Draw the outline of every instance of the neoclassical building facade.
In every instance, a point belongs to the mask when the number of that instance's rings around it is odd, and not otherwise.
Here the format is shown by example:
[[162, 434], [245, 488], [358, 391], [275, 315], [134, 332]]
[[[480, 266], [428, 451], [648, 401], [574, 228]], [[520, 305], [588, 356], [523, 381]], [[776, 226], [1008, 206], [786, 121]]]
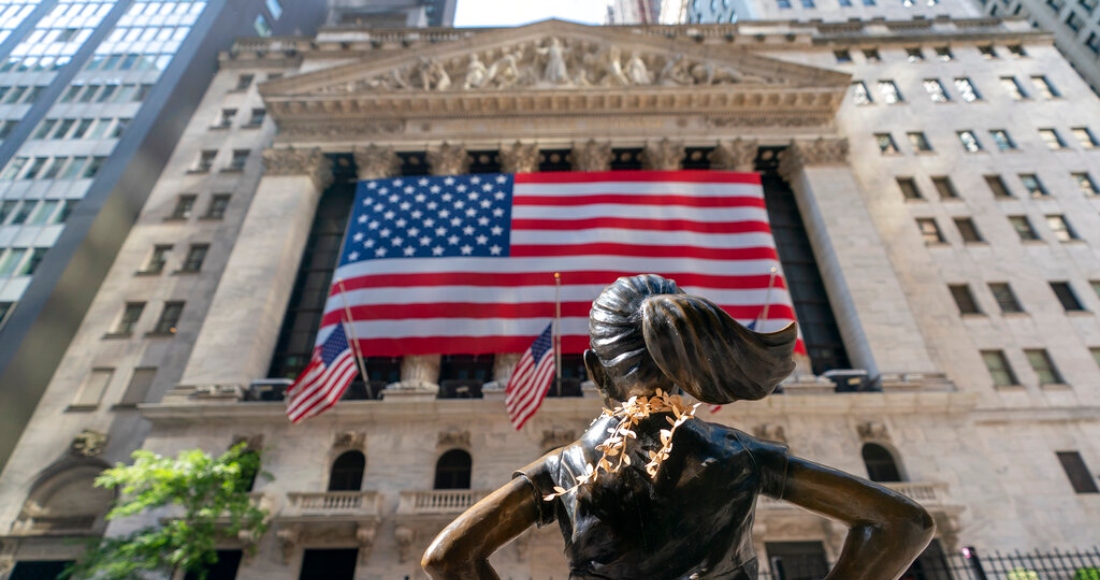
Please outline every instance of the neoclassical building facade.
[[[925, 504], [939, 526], [925, 566], [968, 545], [987, 550], [1078, 548], [1100, 536], [1100, 496], [1092, 469], [1100, 466], [1100, 219], [1097, 99], [1053, 47], [1051, 37], [1019, 20], [945, 18], [834, 23], [758, 22], [732, 25], [589, 27], [553, 20], [513, 29], [369, 31], [331, 27], [314, 38], [243, 39], [222, 57], [220, 70], [164, 171], [0, 479], [0, 578], [76, 557], [75, 539], [125, 531], [157, 520], [104, 522], [111, 494], [91, 487], [95, 472], [141, 448], [167, 454], [196, 447], [218, 452], [241, 440], [262, 451], [265, 472], [252, 492], [271, 513], [271, 530], [261, 538], [225, 538], [224, 547], [239, 579], [306, 578], [323, 561], [330, 578], [423, 578], [419, 556], [443, 525], [526, 463], [577, 436], [600, 410], [600, 401], [568, 356], [563, 385], [521, 432], [510, 428], [501, 389], [519, 355], [369, 358], [368, 373], [331, 412], [292, 426], [280, 390], [307, 363], [358, 179], [491, 172], [688, 169], [760, 171], [776, 240], [809, 351], [780, 393], [760, 402], [732, 404], [707, 417], [789, 446], [793, 453], [883, 482]], [[837, 524], [779, 502], [761, 501], [752, 537], [765, 569], [778, 559], [809, 574], [837, 556], [846, 530]], [[503, 577], [552, 578], [567, 575], [557, 529], [531, 529], [493, 557]], [[261, 125], [211, 128], [226, 108], [257, 111]], [[261, 82], [241, 89], [243, 74]]]

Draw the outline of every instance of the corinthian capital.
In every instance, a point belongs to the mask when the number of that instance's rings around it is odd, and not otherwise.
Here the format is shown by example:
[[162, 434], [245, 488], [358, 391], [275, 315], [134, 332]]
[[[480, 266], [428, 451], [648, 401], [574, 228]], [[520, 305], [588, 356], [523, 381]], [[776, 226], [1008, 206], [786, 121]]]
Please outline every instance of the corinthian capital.
[[757, 153], [758, 145], [757, 140], [744, 140], [740, 138], [729, 142], [720, 143], [709, 156], [712, 170], [752, 171]]
[[501, 163], [501, 171], [508, 173], [530, 173], [538, 171], [539, 161], [539, 153], [537, 145], [532, 143], [522, 143], [518, 141], [513, 144], [502, 147], [499, 152]]
[[680, 141], [675, 142], [665, 138], [656, 143], [647, 143], [642, 154], [643, 165], [646, 169], [657, 170], [679, 170], [685, 156], [684, 143]]
[[263, 162], [265, 175], [272, 176], [291, 176], [300, 175], [310, 177], [318, 189], [325, 189], [332, 181], [332, 162], [323, 154], [319, 148], [305, 149], [296, 149], [292, 147], [275, 149], [264, 149], [263, 154]]
[[391, 146], [384, 147], [372, 144], [365, 147], [357, 147], [352, 151], [357, 167], [357, 175], [360, 180], [394, 177], [400, 173], [401, 161]]
[[433, 175], [456, 175], [466, 173], [470, 163], [468, 153], [463, 145], [452, 145], [445, 142], [440, 146], [427, 152], [427, 158]]
[[590, 172], [595, 171], [606, 171], [610, 169], [610, 164], [613, 156], [610, 142], [598, 143], [594, 140], [590, 140], [582, 145], [574, 145], [571, 156], [574, 171]]
[[847, 164], [848, 142], [846, 138], [827, 138], [822, 137], [811, 141], [792, 140], [787, 149], [780, 153], [778, 171], [780, 176], [790, 182], [806, 167], [817, 165], [826, 165]]

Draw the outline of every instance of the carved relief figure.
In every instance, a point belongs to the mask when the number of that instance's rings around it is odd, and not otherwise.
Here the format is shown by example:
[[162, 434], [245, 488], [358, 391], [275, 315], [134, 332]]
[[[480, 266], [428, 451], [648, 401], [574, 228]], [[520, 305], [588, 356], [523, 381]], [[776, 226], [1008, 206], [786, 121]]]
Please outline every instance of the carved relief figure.
[[682, 54], [677, 54], [667, 59], [664, 66], [658, 76], [657, 84], [666, 85], [685, 85], [692, 84], [693, 80], [689, 70], [688, 63]]
[[603, 84], [609, 86], [626, 86], [632, 84], [622, 69], [621, 60], [621, 52], [618, 47], [612, 46], [607, 52], [606, 69], [606, 76], [604, 77]]
[[497, 87], [502, 88], [507, 88], [512, 86], [519, 82], [521, 75], [518, 66], [519, 59], [523, 54], [518, 52], [516, 53], [506, 53], [493, 63], [490, 67], [488, 74], [489, 79], [494, 80]]
[[650, 85], [653, 81], [645, 63], [638, 54], [637, 52], [633, 52], [627, 62], [625, 69], [625, 73], [630, 82], [636, 85]]
[[485, 84], [491, 80], [488, 69], [476, 54], [471, 54], [463, 87], [465, 90], [482, 88]]
[[538, 49], [538, 55], [547, 55], [547, 60], [541, 80], [557, 85], [565, 84], [569, 82], [569, 74], [565, 61], [564, 48], [560, 40], [555, 37], [551, 37], [548, 46]]
[[515, 472], [513, 480], [478, 503], [440, 533], [425, 553], [423, 564], [431, 578], [496, 578], [487, 557], [533, 525], [560, 524], [572, 579], [651, 578], [721, 578], [729, 580], [756, 580], [758, 571], [752, 538], [755, 499], [759, 493], [790, 502], [842, 522], [849, 530], [829, 579], [890, 580], [899, 577], [930, 541], [935, 527], [931, 516], [913, 500], [878, 485], [789, 454], [784, 446], [763, 441], [735, 429], [694, 418], [695, 408], [667, 391], [677, 386], [704, 403], [720, 404], [764, 398], [795, 368], [791, 357], [798, 334], [794, 325], [770, 334], [746, 329], [709, 300], [684, 294], [673, 282], [652, 274], [619, 279], [594, 301], [590, 317], [591, 348], [583, 354], [588, 373], [613, 411], [607, 411], [576, 441]]

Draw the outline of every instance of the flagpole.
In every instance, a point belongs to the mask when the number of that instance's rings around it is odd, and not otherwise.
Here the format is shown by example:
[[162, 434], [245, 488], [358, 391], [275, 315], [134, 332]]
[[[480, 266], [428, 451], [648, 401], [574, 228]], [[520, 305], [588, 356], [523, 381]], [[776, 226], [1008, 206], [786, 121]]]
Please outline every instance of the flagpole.
[[[766, 294], [764, 306], [761, 318], [761, 325], [766, 324], [768, 312], [770, 305], [770, 298], [777, 275], [777, 267], [773, 266], [770, 270], [770, 276]], [[763, 332], [765, 330], [758, 325], [759, 331]]]
[[349, 304], [346, 297], [346, 288], [342, 279], [338, 279], [337, 284], [339, 285], [344, 306], [346, 319], [345, 329], [350, 332], [353, 347], [353, 351], [356, 357], [361, 376], [364, 383], [364, 387], [370, 397], [369, 380], [366, 370], [364, 359], [360, 351], [358, 339], [352, 321], [352, 317]]
[[555, 313], [553, 339], [555, 362], [555, 368], [557, 388], [557, 394], [559, 398], [562, 396], [561, 355], [561, 331], [560, 327], [561, 321], [561, 303], [560, 299], [561, 281], [561, 276], [560, 272], [554, 272], [555, 284]]

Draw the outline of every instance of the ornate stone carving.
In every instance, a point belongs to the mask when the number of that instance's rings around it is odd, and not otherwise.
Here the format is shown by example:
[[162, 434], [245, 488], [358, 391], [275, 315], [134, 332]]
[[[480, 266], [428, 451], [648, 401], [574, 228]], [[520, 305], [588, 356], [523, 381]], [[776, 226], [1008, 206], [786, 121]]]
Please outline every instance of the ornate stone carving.
[[577, 436], [574, 430], [555, 427], [555, 428], [543, 431], [541, 445], [542, 449], [547, 450], [552, 449], [570, 444], [576, 440]]
[[545, 89], [576, 89], [590, 87], [660, 86], [706, 86], [739, 84], [745, 82], [776, 84], [782, 81], [749, 74], [730, 66], [708, 59], [693, 58], [682, 54], [671, 54], [658, 50], [632, 50], [626, 53], [620, 45], [549, 36], [457, 57], [440, 59], [421, 57], [406, 65], [364, 78], [345, 81], [315, 89], [318, 93], [350, 93], [364, 91], [422, 91], [431, 92], [499, 90], [519, 87]]
[[263, 150], [263, 162], [266, 176], [280, 176], [303, 175], [311, 178], [318, 189], [325, 189], [332, 181], [332, 162], [323, 154], [319, 148], [305, 149], [290, 148], [268, 149]]
[[571, 155], [573, 168], [576, 171], [582, 171], [586, 172], [595, 171], [605, 171], [610, 169], [610, 164], [613, 156], [610, 142], [598, 143], [594, 140], [590, 140], [582, 145], [574, 145]]
[[786, 444], [787, 440], [784, 427], [776, 424], [763, 424], [753, 428], [753, 434], [758, 438], [779, 443]]
[[400, 134], [405, 132], [406, 121], [399, 119], [355, 121], [346, 119], [338, 122], [330, 121], [287, 121], [280, 127], [280, 134], [295, 139], [337, 138], [360, 139], [367, 136]]
[[532, 173], [538, 171], [539, 163], [539, 152], [537, 144], [531, 143], [522, 143], [517, 141], [511, 145], [504, 146], [500, 149], [499, 153], [501, 161], [501, 171], [507, 173]]
[[399, 563], [406, 563], [411, 555], [416, 536], [416, 531], [406, 526], [399, 526], [394, 530], [394, 535], [398, 548]]
[[400, 388], [418, 390], [436, 390], [440, 371], [441, 361], [440, 355], [412, 355], [401, 358], [401, 377]]
[[392, 147], [383, 147], [372, 144], [365, 147], [356, 147], [352, 150], [357, 167], [358, 178], [362, 180], [393, 177], [400, 174], [401, 161]]
[[493, 379], [505, 383], [510, 377], [521, 356], [521, 353], [502, 353], [494, 356], [493, 373]]
[[455, 447], [457, 446], [470, 448], [470, 432], [467, 430], [461, 430], [456, 428], [452, 428], [447, 431], [438, 433], [437, 446], [443, 448]]
[[785, 112], [775, 113], [763, 113], [755, 111], [745, 114], [717, 116], [708, 116], [706, 120], [707, 126], [714, 128], [749, 128], [772, 127], [791, 128], [814, 127], [825, 127], [830, 125], [832, 121], [832, 115], [798, 113], [794, 114]]
[[464, 145], [453, 145], [445, 142], [438, 147], [431, 149], [427, 152], [427, 158], [433, 175], [457, 175], [467, 173], [470, 161]]
[[288, 565], [291, 561], [298, 545], [301, 539], [301, 530], [299, 526], [295, 525], [279, 529], [276, 533], [276, 537], [281, 549], [283, 563]]
[[344, 431], [336, 434], [334, 440], [333, 447], [340, 449], [360, 449], [364, 448], [366, 435], [365, 432], [357, 431]]
[[732, 141], [719, 143], [717, 147], [710, 153], [709, 158], [711, 168], [716, 170], [749, 171], [753, 170], [759, 142], [755, 140], [746, 140], [738, 138]]
[[361, 525], [357, 527], [355, 535], [357, 543], [360, 547], [359, 552], [359, 563], [364, 565], [368, 563], [369, 559], [376, 537], [376, 523]]
[[889, 434], [886, 426], [884, 423], [873, 421], [867, 421], [857, 425], [857, 431], [862, 441], [882, 441], [889, 440]]
[[646, 169], [657, 170], [679, 170], [685, 156], [684, 143], [680, 141], [673, 141], [665, 138], [656, 143], [647, 143], [642, 154], [643, 165]]
[[84, 457], [97, 457], [102, 455], [105, 450], [108, 439], [108, 435], [104, 433], [88, 429], [85, 429], [73, 439], [70, 445], [70, 450], [72, 454]]
[[846, 138], [827, 138], [822, 137], [811, 141], [792, 140], [787, 149], [780, 153], [778, 171], [781, 177], [791, 183], [805, 167], [816, 165], [826, 165], [847, 164], [848, 142]]

